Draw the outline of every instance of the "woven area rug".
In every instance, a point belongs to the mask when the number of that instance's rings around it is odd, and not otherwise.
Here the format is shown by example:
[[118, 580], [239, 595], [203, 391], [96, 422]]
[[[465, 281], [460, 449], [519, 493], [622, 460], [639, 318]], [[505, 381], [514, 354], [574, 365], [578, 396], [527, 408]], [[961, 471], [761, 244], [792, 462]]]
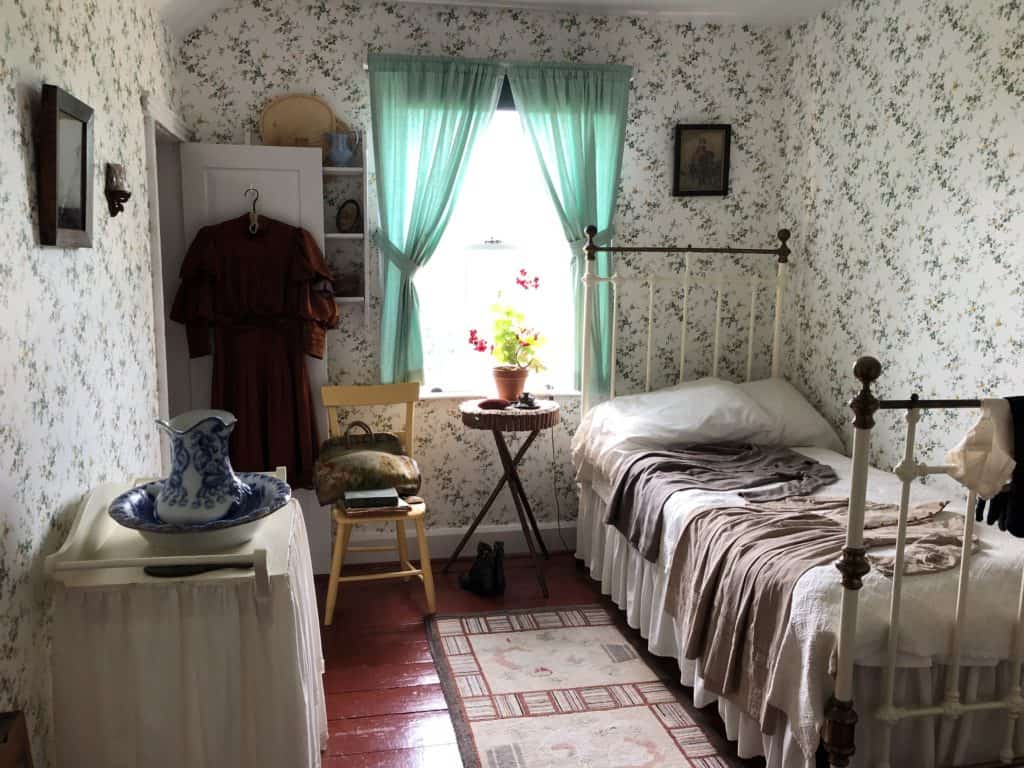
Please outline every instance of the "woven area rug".
[[677, 697], [673, 687], [644, 660], [608, 610], [598, 605], [434, 617], [428, 626], [430, 645], [455, 727], [465, 768], [726, 768], [731, 765]]

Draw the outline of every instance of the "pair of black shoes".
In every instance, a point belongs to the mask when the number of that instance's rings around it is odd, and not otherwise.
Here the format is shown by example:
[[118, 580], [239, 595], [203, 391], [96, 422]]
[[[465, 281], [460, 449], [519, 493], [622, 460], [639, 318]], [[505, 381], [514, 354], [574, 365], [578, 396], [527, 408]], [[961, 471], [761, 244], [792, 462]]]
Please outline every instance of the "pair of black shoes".
[[502, 542], [497, 542], [492, 546], [480, 541], [477, 551], [477, 555], [468, 573], [462, 574], [459, 579], [462, 588], [481, 596], [496, 596], [504, 593], [506, 584], [504, 570], [504, 548]]

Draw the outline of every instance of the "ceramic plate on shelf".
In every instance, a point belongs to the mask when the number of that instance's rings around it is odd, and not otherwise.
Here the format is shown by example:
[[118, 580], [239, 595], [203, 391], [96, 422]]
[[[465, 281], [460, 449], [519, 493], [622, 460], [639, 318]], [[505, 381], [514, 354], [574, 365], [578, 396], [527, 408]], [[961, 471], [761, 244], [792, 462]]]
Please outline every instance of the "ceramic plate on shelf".
[[336, 118], [330, 105], [320, 97], [303, 94], [292, 94], [275, 99], [264, 108], [260, 120], [260, 128], [263, 144], [272, 146], [317, 147], [326, 150], [325, 134], [350, 132], [349, 126]]
[[164, 481], [157, 481], [133, 488], [117, 497], [110, 505], [108, 512], [111, 518], [121, 525], [137, 531], [153, 546], [163, 551], [173, 550], [178, 554], [202, 553], [234, 548], [252, 539], [266, 517], [286, 505], [291, 500], [291, 489], [287, 483], [266, 474], [241, 472], [236, 475], [250, 490], [233, 506], [225, 517], [205, 523], [187, 524], [172, 524], [161, 521], [155, 514], [155, 502]]

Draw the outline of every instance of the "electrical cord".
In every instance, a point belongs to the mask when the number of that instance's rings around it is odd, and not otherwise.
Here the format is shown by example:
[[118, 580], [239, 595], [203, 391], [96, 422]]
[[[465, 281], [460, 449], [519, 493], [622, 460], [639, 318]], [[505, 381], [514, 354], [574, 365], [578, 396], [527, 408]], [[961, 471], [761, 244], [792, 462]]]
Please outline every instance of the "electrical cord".
[[551, 436], [551, 471], [553, 496], [556, 512], [556, 527], [558, 535], [566, 552], [572, 552], [563, 535], [560, 522], [560, 508], [559, 497], [556, 479], [557, 469], [555, 442], [555, 427], [550, 430]]

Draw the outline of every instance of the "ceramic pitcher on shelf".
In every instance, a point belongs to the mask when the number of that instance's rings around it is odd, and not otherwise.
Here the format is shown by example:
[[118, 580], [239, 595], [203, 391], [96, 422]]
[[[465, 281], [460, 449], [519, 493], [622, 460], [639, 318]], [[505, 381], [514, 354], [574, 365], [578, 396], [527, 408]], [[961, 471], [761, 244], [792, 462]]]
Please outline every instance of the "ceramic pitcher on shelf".
[[234, 473], [229, 459], [229, 439], [237, 420], [233, 414], [220, 410], [196, 410], [181, 414], [167, 421], [157, 418], [156, 425], [169, 435], [172, 443], [172, 467], [170, 475], [164, 482], [156, 501], [156, 515], [162, 521], [175, 524], [204, 523], [225, 517], [249, 489]]
[[328, 143], [328, 150], [326, 158], [327, 165], [333, 167], [350, 167], [353, 163], [356, 150], [359, 146], [361, 137], [358, 131], [353, 133], [341, 132], [324, 134], [324, 138]]

